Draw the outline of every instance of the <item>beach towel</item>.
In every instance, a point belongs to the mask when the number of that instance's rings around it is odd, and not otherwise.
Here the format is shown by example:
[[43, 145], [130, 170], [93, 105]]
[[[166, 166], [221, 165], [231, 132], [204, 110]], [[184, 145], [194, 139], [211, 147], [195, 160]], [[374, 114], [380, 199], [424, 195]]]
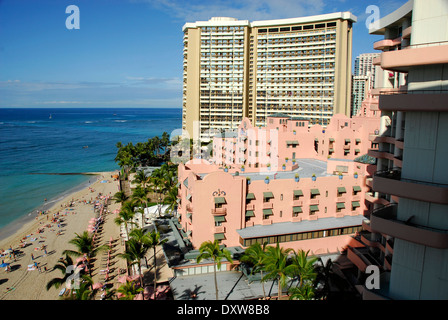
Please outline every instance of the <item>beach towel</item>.
[[28, 265], [27, 270], [27, 271], [31, 271], [36, 270], [36, 268], [34, 264], [30, 264], [32, 265]]

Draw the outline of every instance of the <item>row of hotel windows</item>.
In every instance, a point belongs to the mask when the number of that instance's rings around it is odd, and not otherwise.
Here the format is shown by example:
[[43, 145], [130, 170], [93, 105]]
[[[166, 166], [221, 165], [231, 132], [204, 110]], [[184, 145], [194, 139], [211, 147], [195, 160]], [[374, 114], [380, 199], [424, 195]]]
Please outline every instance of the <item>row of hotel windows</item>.
[[333, 55], [335, 52], [335, 48], [331, 47], [333, 48], [326, 48], [325, 50], [321, 49], [307, 50], [309, 49], [300, 49], [288, 51], [270, 51], [268, 52], [258, 51], [257, 54], [258, 57], [289, 57], [308, 56], [312, 56], [323, 55], [324, 53], [327, 55]]
[[329, 34], [321, 35], [314, 35], [302, 36], [304, 35], [293, 36], [286, 38], [279, 38], [271, 39], [273, 38], [265, 39], [258, 39], [258, 45], [260, 46], [268, 44], [270, 45], [291, 44], [304, 43], [324, 41], [328, 41], [335, 40], [336, 38], [336, 34], [334, 33], [327, 33]]
[[327, 27], [327, 28], [336, 27], [336, 22], [331, 22], [327, 23], [322, 23], [299, 26], [283, 27], [263, 28], [258, 29], [258, 33], [267, 33], [267, 32], [271, 33], [282, 32], [299, 31], [304, 30], [321, 29]]
[[258, 243], [262, 244], [266, 243], [271, 244], [281, 243], [286, 242], [297, 241], [327, 237], [343, 235], [353, 234], [362, 230], [362, 226], [355, 226], [349, 227], [323, 230], [308, 232], [297, 233], [284, 235], [254, 238], [248, 239], [244, 239], [240, 237], [240, 243], [243, 247], [247, 247], [258, 242]]
[[243, 52], [237, 52], [233, 51], [231, 52], [202, 52], [201, 55], [203, 57], [219, 57], [242, 58], [243, 56]]
[[244, 27], [242, 26], [212, 26], [208, 27], [201, 27], [201, 32], [206, 32], [204, 33], [211, 32], [227, 32], [244, 31]]
[[271, 64], [267, 66], [265, 66], [261, 65], [257, 66], [257, 70], [262, 71], [266, 70], [267, 71], [288, 71], [306, 69], [312, 68], [315, 69], [331, 69], [335, 67], [335, 63], [333, 62], [327, 62], [313, 63], [307, 62], [309, 63], [297, 64]]
[[243, 39], [242, 37], [239, 39], [220, 39], [206, 40], [202, 39], [201, 44], [205, 46], [207, 46], [211, 44], [216, 45], [231, 45], [235, 44], [242, 45], [243, 43]]

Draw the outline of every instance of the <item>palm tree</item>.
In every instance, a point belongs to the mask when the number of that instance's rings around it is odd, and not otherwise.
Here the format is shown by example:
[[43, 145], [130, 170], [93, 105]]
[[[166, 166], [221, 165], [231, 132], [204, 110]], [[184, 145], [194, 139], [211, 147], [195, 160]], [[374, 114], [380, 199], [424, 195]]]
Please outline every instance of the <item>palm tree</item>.
[[295, 266], [288, 264], [288, 254], [293, 250], [289, 248], [285, 249], [280, 247], [279, 242], [275, 247], [268, 246], [266, 250], [266, 255], [264, 261], [265, 265], [265, 269], [267, 273], [263, 280], [270, 279], [276, 279], [278, 282], [278, 298], [279, 300], [282, 293], [282, 288], [286, 286], [287, 280], [290, 275], [292, 275], [294, 270], [295, 270]]
[[119, 203], [123, 205], [124, 202], [128, 200], [128, 198], [125, 193], [126, 192], [120, 191], [119, 191], [114, 194], [114, 196], [110, 199], [115, 201], [115, 203]]
[[126, 249], [125, 253], [118, 255], [127, 260], [130, 266], [137, 264], [140, 280], [141, 287], [143, 288], [143, 277], [141, 269], [141, 261], [145, 256], [150, 247], [147, 243], [143, 242], [138, 239], [131, 237], [126, 243]]
[[135, 213], [132, 206], [126, 204], [129, 202], [125, 202], [127, 203], [124, 203], [119, 213], [118, 212], [118, 217], [115, 218], [114, 222], [119, 226], [122, 224], [126, 225], [125, 226], [126, 234], [129, 239], [128, 228], [128, 224], [135, 224], [135, 223], [131, 221], [134, 217]]
[[307, 283], [307, 284], [300, 287], [291, 287], [289, 291], [290, 295], [289, 299], [292, 300], [312, 300], [315, 296], [314, 290], [311, 284]]
[[160, 233], [156, 231], [152, 231], [152, 232], [148, 234], [149, 240], [150, 238], [151, 245], [153, 249], [154, 267], [154, 299], [156, 299], [157, 273], [157, 263], [156, 256], [157, 246], [163, 245], [166, 241], [167, 243], [168, 239], [160, 239]]
[[61, 285], [65, 284], [71, 275], [72, 272], [68, 272], [67, 267], [69, 270], [73, 266], [73, 262], [72, 258], [68, 255], [67, 256], [66, 254], [65, 259], [61, 257], [57, 264], [53, 267], [53, 270], [60, 270], [62, 274], [62, 278], [54, 278], [49, 281], [46, 286], [46, 290], [48, 291], [53, 285], [58, 290]]
[[253, 266], [251, 273], [260, 271], [263, 294], [264, 299], [266, 299], [265, 289], [264, 284], [263, 277], [264, 261], [266, 253], [266, 241], [262, 246], [260, 243], [256, 242], [246, 249], [243, 256], [239, 259], [243, 262], [250, 262]]
[[110, 247], [107, 245], [103, 245], [95, 248], [94, 241], [93, 243], [93, 238], [86, 230], [80, 235], [75, 232], [76, 237], [70, 240], [69, 243], [74, 245], [77, 250], [64, 250], [62, 254], [77, 257], [81, 256], [85, 256], [87, 263], [87, 267], [89, 271], [89, 275], [91, 276], [91, 272], [90, 263], [91, 259], [96, 256], [96, 254], [100, 251], [108, 249]]
[[150, 180], [150, 176], [146, 176], [145, 172], [142, 170], [140, 170], [135, 174], [134, 179], [132, 182], [137, 184], [141, 186], [145, 191], [148, 184]]
[[302, 287], [303, 283], [307, 281], [313, 282], [317, 275], [314, 265], [318, 258], [314, 256], [308, 258], [309, 250], [305, 252], [304, 250], [298, 250], [294, 256], [293, 254], [292, 260], [292, 264], [295, 268], [295, 272], [299, 275], [299, 281], [298, 288]]
[[216, 296], [216, 300], [218, 300], [218, 288], [216, 270], [216, 265], [220, 270], [221, 266], [221, 261], [223, 258], [227, 259], [231, 263], [233, 263], [230, 252], [226, 249], [221, 249], [218, 240], [214, 240], [214, 242], [209, 241], [203, 242], [199, 248], [200, 254], [197, 258], [197, 264], [204, 259], [212, 259], [214, 268], [214, 276]]
[[92, 278], [85, 275], [83, 275], [80, 282], [79, 287], [73, 290], [71, 290], [68, 296], [61, 298], [64, 300], [93, 300], [96, 294], [97, 290], [98, 289], [93, 289], [93, 282]]
[[[146, 189], [140, 186], [139, 186], [133, 190], [132, 198], [134, 202], [134, 204], [136, 204], [139, 206], [145, 205], [146, 210], [148, 207], [148, 200], [147, 193]], [[144, 209], [139, 212], [141, 213], [142, 221], [142, 227], [143, 225], [144, 213]]]
[[175, 187], [170, 188], [166, 194], [164, 201], [168, 206], [167, 211], [170, 212], [174, 212], [175, 208], [177, 207], [178, 193], [178, 187], [174, 186]]
[[117, 289], [117, 292], [123, 294], [123, 298], [119, 298], [119, 300], [133, 300], [138, 293], [143, 292], [144, 289], [142, 288], [137, 288], [134, 282], [125, 281], [127, 282], [121, 286]]

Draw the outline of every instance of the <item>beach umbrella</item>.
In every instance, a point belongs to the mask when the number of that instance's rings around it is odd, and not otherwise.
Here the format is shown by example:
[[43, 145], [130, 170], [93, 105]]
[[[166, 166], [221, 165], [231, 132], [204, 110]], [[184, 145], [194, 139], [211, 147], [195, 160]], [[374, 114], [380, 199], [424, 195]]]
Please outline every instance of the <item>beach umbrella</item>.
[[86, 259], [83, 257], [78, 257], [76, 260], [77, 263], [84, 261]]
[[93, 286], [93, 289], [98, 289], [102, 288], [103, 284], [99, 282], [97, 284], [96, 282]]
[[2, 263], [1, 265], [0, 263], [0, 268], [6, 267], [11, 263]]
[[134, 298], [134, 300], [145, 300], [143, 298], [143, 294], [142, 293], [138, 293]]

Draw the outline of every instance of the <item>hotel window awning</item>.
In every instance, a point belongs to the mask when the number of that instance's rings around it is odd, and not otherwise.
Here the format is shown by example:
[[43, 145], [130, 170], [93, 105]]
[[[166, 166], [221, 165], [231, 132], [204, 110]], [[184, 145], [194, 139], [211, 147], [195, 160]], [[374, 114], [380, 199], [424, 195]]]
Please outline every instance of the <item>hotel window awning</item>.
[[192, 197], [191, 193], [190, 195], [189, 193], [186, 198], [186, 199], [190, 201]]
[[215, 234], [214, 235], [214, 239], [217, 240], [221, 240], [225, 239], [224, 233], [217, 233]]
[[224, 222], [226, 221], [224, 216], [214, 216], [214, 221], [217, 222]]
[[246, 197], [246, 200], [254, 200], [255, 198], [254, 194], [252, 193], [248, 193]]
[[360, 151], [360, 149], [355, 149], [355, 152], [359, 153]]
[[274, 196], [272, 192], [263, 192], [263, 197], [266, 198], [274, 198]]
[[361, 187], [359, 186], [353, 186], [353, 191], [358, 192], [362, 191], [361, 190]]
[[359, 201], [353, 201], [352, 203], [352, 207], [356, 208], [354, 207], [360, 207], [360, 205]]
[[273, 215], [272, 209], [263, 209], [263, 214], [264, 216], [269, 215]]
[[303, 194], [302, 190], [294, 190], [294, 196], [303, 196]]
[[330, 142], [334, 142], [336, 140], [333, 138], [329, 138], [329, 139]]
[[351, 140], [349, 139], [345, 139], [346, 144], [347, 143], [350, 143]]
[[345, 203], [338, 203], [336, 204], [337, 208], [338, 209], [344, 209], [345, 207]]
[[362, 141], [358, 138], [357, 137], [355, 141], [358, 143], [360, 143]]
[[225, 198], [223, 197], [215, 197], [214, 200], [215, 204], [225, 204], [226, 202]]
[[346, 193], [346, 191], [345, 187], [338, 187], [338, 192], [341, 193]]
[[246, 211], [246, 212], [245, 216], [248, 217], [254, 217], [255, 215], [254, 216], [254, 211], [253, 210], [250, 210]]
[[286, 144], [289, 145], [298, 145], [299, 144], [297, 140], [292, 140], [294, 141], [286, 141]]
[[310, 207], [310, 211], [314, 212], [315, 211], [319, 211], [318, 205], [311, 205]]
[[311, 195], [320, 195], [320, 193], [318, 189], [311, 189]]
[[296, 213], [302, 213], [302, 209], [299, 205], [299, 207], [293, 207], [293, 212]]
[[329, 148], [329, 152], [334, 152], [334, 148]]

